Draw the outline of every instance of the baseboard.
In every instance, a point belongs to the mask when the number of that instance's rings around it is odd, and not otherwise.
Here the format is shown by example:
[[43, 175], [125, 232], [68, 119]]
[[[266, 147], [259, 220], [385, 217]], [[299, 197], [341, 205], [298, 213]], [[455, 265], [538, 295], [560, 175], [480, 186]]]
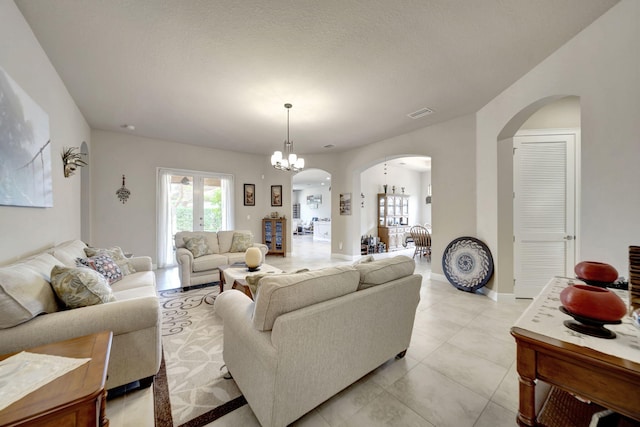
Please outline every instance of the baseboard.
[[477, 290], [486, 296], [491, 299], [497, 302], [506, 302], [506, 301], [510, 302], [515, 301], [515, 294], [511, 293], [500, 293], [496, 292], [492, 289], [484, 287]]
[[354, 261], [360, 258], [360, 256], [355, 256], [346, 254], [338, 253], [331, 253], [331, 258], [339, 259], [349, 261]]

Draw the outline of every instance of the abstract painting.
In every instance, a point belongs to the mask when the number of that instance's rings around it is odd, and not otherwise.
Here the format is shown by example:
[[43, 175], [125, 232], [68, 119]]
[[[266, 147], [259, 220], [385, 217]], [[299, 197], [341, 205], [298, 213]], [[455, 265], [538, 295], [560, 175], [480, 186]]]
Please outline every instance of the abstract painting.
[[49, 132], [49, 119], [47, 113], [27, 95], [9, 75], [0, 66], [0, 205], [35, 207], [53, 207], [51, 148]]

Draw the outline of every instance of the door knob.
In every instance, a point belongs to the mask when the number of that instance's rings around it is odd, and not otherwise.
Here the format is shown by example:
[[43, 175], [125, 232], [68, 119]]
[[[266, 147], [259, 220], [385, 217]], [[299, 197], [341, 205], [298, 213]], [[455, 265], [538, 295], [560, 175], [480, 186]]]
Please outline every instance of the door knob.
[[573, 240], [574, 238], [574, 236], [569, 235], [567, 236], [566, 236], [562, 239], [569, 241]]

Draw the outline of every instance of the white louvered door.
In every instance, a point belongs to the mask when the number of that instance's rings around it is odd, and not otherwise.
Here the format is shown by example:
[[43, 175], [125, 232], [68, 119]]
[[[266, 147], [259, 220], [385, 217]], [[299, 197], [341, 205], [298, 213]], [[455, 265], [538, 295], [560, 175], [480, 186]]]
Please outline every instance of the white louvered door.
[[514, 274], [515, 282], [514, 291], [516, 298], [531, 298], [536, 296], [552, 276], [572, 276], [575, 261], [575, 134], [570, 134], [552, 135], [516, 136], [513, 141], [514, 149]]

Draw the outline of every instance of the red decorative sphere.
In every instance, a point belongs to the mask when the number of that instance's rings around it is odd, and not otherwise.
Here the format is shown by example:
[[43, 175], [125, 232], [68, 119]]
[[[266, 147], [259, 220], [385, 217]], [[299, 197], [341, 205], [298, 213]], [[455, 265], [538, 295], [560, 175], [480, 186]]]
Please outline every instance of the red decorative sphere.
[[560, 292], [560, 300], [565, 309], [573, 314], [587, 318], [608, 322], [614, 322], [623, 318], [627, 312], [627, 307], [621, 298], [609, 289], [597, 287], [589, 285], [575, 284], [567, 287]]
[[612, 283], [618, 278], [618, 271], [612, 266], [606, 263], [591, 261], [584, 261], [577, 264], [574, 269], [575, 273], [578, 278], [587, 282], [592, 282], [605, 284]]

